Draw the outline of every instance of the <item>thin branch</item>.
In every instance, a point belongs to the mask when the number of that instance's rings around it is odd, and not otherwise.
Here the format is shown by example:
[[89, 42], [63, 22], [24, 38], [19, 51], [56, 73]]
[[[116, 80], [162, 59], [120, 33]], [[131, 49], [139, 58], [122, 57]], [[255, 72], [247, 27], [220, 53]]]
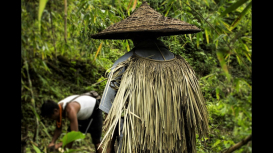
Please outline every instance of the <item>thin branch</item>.
[[64, 10], [64, 29], [65, 31], [64, 30], [65, 34], [64, 32], [65, 45], [67, 42], [67, 0], [64, 0], [65, 9]]
[[33, 111], [35, 115], [36, 121], [35, 119], [36, 123], [36, 133], [35, 133], [33, 138], [37, 144], [38, 142], [39, 126], [38, 116], [37, 118], [36, 113], [37, 115], [35, 108], [35, 102], [34, 95], [32, 87], [32, 84], [29, 73], [29, 69], [28, 64], [26, 58], [24, 62], [25, 63], [27, 72], [28, 80], [30, 88], [31, 96], [32, 96], [31, 101], [33, 109]]
[[56, 62], [57, 64], [57, 53], [55, 43], [55, 39], [54, 26], [52, 20], [52, 1], [49, 2], [50, 12], [49, 10], [50, 17], [51, 29], [52, 37], [52, 41], [55, 53]]
[[238, 149], [249, 142], [250, 141], [252, 140], [252, 133], [251, 135], [244, 139], [240, 142], [232, 146], [227, 150], [222, 153], [230, 153]]

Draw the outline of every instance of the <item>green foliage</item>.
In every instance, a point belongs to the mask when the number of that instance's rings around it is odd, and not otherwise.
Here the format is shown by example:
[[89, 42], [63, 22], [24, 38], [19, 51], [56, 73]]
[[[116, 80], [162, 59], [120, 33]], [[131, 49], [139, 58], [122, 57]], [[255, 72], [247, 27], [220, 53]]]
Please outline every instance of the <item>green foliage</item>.
[[39, 27], [40, 30], [40, 26], [42, 25], [40, 25], [42, 13], [43, 13], [45, 6], [47, 2], [47, 0], [40, 0], [39, 3], [39, 10], [38, 15]]
[[238, 1], [234, 3], [221, 14], [221, 16], [225, 16], [226, 14], [231, 12], [232, 11], [233, 11], [239, 7], [243, 4], [247, 2], [249, 0], [238, 0]]
[[252, 2], [250, 2], [242, 12], [239, 16], [237, 19], [236, 17], [236, 19], [232, 24], [230, 28], [231, 30], [235, 28], [235, 26], [240, 22], [238, 21], [242, 21], [241, 20], [246, 14], [249, 9], [250, 11], [251, 5], [252, 7]]
[[68, 132], [62, 139], [62, 143], [63, 141], [62, 147], [63, 147], [69, 143], [76, 140], [80, 140], [85, 138], [85, 135], [78, 131], [77, 132], [75, 131], [70, 131], [72, 132]]
[[33, 143], [33, 149], [34, 149], [36, 153], [40, 153], [42, 152], [38, 149], [40, 148], [37, 148]]

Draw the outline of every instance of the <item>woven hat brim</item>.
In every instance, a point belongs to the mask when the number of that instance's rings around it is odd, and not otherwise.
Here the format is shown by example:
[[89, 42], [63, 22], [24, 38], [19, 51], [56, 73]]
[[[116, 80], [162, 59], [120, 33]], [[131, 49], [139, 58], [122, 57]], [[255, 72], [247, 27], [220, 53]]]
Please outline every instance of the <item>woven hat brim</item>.
[[190, 34], [197, 33], [201, 31], [200, 29], [196, 29], [184, 30], [171, 29], [165, 28], [167, 29], [149, 30], [143, 30], [131, 31], [132, 30], [125, 31], [118, 31], [112, 32], [100, 33], [92, 35], [91, 34], [91, 38], [96, 39], [132, 39], [136, 37], [137, 36], [141, 35], [149, 37], [154, 37], [167, 36], [185, 34]]

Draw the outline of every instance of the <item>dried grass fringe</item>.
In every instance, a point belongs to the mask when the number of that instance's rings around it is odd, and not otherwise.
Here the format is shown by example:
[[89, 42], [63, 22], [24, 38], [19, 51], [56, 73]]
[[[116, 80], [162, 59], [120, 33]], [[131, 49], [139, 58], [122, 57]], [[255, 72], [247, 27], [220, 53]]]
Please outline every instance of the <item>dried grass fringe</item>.
[[[126, 153], [143, 152], [158, 153], [167, 152], [196, 153], [196, 132], [201, 139], [209, 133], [208, 122], [208, 115], [204, 100], [194, 71], [191, 67], [181, 56], [177, 56], [173, 59], [166, 61], [162, 61], [152, 60], [135, 55], [123, 62], [118, 64], [109, 74], [109, 79], [107, 83], [107, 87], [113, 82], [120, 83], [117, 93], [105, 122], [104, 130], [107, 130], [101, 144], [104, 153], [113, 135], [115, 128], [120, 120], [124, 112], [124, 125], [122, 130], [123, 136], [121, 151]], [[126, 71], [122, 71], [126, 66]]]

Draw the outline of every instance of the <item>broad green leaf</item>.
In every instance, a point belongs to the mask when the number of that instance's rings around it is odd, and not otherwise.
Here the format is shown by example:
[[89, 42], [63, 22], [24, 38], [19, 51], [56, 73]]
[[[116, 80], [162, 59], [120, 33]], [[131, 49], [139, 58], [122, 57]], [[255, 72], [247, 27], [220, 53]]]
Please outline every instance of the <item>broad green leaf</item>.
[[62, 142], [63, 142], [63, 146], [61, 147], [63, 147], [69, 143], [76, 140], [80, 139], [84, 139], [85, 137], [85, 135], [78, 131], [72, 131], [68, 133], [63, 137]]
[[39, 28], [40, 31], [41, 22], [41, 20], [42, 12], [43, 12], [45, 7], [48, 0], [39, 0], [39, 7], [38, 14]]
[[34, 145], [35, 144], [32, 144], [34, 149], [36, 152], [37, 153], [42, 153], [39, 148]]
[[232, 31], [236, 26], [242, 19], [246, 14], [251, 7], [252, 6], [252, 2], [250, 2], [242, 12], [236, 20], [235, 18], [235, 20], [232, 24], [230, 28]]
[[249, 0], [240, 0], [238, 1], [237, 2], [233, 4], [222, 13], [221, 16], [224, 16], [232, 11], [233, 11], [239, 7], [241, 6]]

